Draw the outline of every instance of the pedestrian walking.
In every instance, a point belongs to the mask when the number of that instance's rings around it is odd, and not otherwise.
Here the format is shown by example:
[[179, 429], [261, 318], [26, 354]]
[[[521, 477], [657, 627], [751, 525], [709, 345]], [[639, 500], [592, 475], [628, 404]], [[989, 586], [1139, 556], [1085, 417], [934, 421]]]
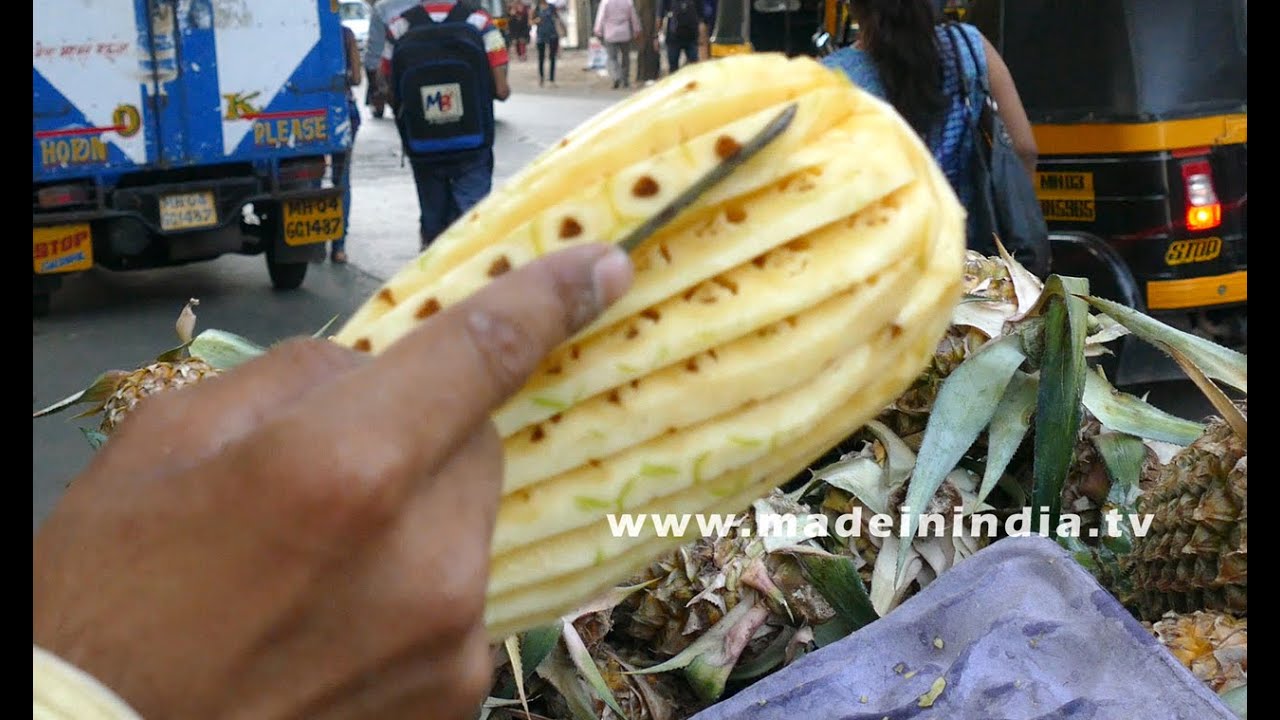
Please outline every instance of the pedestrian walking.
[[[536, 40], [538, 60], [539, 85], [543, 86], [548, 79], [554, 88], [556, 84], [555, 77], [560, 38], [567, 34], [557, 8], [547, 0], [538, 0], [532, 23], [536, 26]], [[544, 65], [549, 60], [549, 76]]]
[[522, 0], [514, 0], [508, 8], [508, 31], [518, 59], [522, 62], [527, 61], [527, 48], [530, 37], [531, 26], [529, 6]]
[[508, 52], [502, 33], [485, 10], [453, 0], [431, 0], [413, 6], [387, 22], [387, 40], [381, 72], [389, 79], [390, 97], [403, 149], [410, 162], [419, 198], [421, 249], [425, 249], [446, 228], [491, 191], [494, 163], [493, 148], [495, 129], [493, 102], [506, 100], [510, 93], [507, 76]]
[[330, 259], [333, 264], [346, 264], [348, 260], [345, 251], [345, 243], [350, 219], [351, 203], [350, 171], [355, 141], [361, 122], [361, 114], [352, 89], [360, 83], [363, 66], [356, 37], [350, 28], [343, 26], [344, 50], [346, 66], [346, 95], [349, 121], [351, 125], [351, 144], [344, 153], [331, 155], [332, 181], [343, 188], [343, 231], [341, 239], [331, 242]]
[[642, 25], [632, 0], [602, 0], [597, 15], [594, 27], [594, 34], [604, 42], [608, 53], [608, 65], [614, 88], [630, 87], [630, 58], [631, 46], [641, 33]]
[[704, 22], [699, 0], [663, 0], [662, 20], [660, 34], [664, 38], [670, 74], [675, 73], [680, 65], [680, 56], [684, 55], [686, 64], [696, 63], [699, 58], [698, 45]]

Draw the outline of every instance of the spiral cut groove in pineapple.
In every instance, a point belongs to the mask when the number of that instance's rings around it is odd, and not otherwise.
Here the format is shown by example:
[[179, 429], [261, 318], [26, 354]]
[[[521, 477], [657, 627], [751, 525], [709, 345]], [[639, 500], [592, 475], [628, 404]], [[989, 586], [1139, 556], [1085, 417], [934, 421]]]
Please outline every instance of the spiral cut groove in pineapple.
[[492, 416], [504, 440], [507, 471], [493, 543], [486, 621], [495, 638], [559, 617], [699, 531], [695, 522], [680, 536], [659, 537], [652, 524], [633, 537], [612, 534], [608, 513], [727, 513], [737, 511], [784, 482], [875, 415], [911, 384], [931, 356], [960, 298], [964, 255], [964, 212], [924, 145], [892, 109], [811, 60], [754, 54], [691, 66], [587, 122], [483, 202], [380, 290], [335, 338], [342, 344], [377, 353], [441, 310], [469, 296], [498, 274], [563, 246], [621, 238], [747, 141], [789, 102], [799, 107], [794, 124], [771, 145], [633, 252], [637, 272], [632, 289], [602, 317], [552, 353], [520, 392]]

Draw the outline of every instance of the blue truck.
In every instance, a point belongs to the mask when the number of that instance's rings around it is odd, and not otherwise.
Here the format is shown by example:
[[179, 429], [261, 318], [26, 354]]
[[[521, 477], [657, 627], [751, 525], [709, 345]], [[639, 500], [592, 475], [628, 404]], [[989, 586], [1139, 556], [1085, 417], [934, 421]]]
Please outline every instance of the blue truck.
[[301, 286], [309, 263], [324, 260], [327, 242], [341, 238], [344, 231], [343, 187], [333, 181], [332, 158], [348, 150], [353, 138], [346, 97], [345, 62], [338, 0], [33, 0], [33, 315], [47, 314], [52, 293], [69, 277], [97, 266], [113, 271], [166, 267], [209, 260], [228, 254], [264, 255], [271, 285], [285, 291]]

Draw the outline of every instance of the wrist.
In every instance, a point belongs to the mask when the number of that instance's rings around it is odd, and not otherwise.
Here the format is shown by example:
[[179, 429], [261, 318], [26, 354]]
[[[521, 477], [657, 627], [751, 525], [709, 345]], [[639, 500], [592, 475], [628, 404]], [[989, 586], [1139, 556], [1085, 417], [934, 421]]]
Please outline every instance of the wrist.
[[33, 707], [36, 717], [70, 717], [86, 720], [142, 720], [141, 716], [113, 691], [92, 676], [52, 653], [33, 644]]

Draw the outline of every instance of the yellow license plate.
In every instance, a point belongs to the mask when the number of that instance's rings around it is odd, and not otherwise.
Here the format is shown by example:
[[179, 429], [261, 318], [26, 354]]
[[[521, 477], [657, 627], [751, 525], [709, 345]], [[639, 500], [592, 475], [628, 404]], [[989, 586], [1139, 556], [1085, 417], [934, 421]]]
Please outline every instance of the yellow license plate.
[[1096, 221], [1096, 201], [1093, 182], [1093, 172], [1036, 172], [1037, 196], [1041, 205], [1042, 213], [1047, 221], [1091, 222]]
[[161, 196], [159, 203], [161, 229], [168, 231], [211, 227], [218, 225], [218, 216], [213, 192], [198, 192]]
[[35, 273], [40, 274], [65, 273], [90, 269], [93, 264], [91, 231], [88, 224], [75, 224], [33, 228], [33, 268]]
[[1219, 257], [1222, 247], [1222, 240], [1218, 237], [1173, 241], [1165, 254], [1165, 263], [1170, 266], [1210, 261]]
[[286, 244], [295, 246], [339, 240], [343, 235], [344, 208], [341, 197], [335, 195], [330, 197], [285, 200], [283, 204], [283, 214], [284, 236]]
[[1151, 281], [1147, 283], [1148, 308], [1152, 310], [1164, 310], [1200, 307], [1247, 301], [1247, 270], [1223, 275], [1163, 281]]

